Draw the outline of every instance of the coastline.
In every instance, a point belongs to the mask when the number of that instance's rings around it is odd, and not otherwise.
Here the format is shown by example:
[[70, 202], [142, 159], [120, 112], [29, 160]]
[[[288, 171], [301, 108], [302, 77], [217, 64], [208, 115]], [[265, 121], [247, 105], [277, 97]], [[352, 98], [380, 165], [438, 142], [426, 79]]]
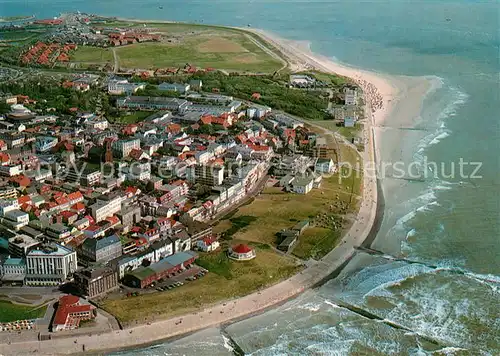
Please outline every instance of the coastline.
[[[356, 253], [355, 247], [367, 244], [375, 238], [382, 219], [380, 215], [382, 198], [380, 184], [376, 179], [368, 174], [363, 174], [363, 199], [356, 220], [339, 244], [323, 258], [293, 277], [265, 289], [231, 301], [222, 302], [195, 313], [117, 331], [88, 336], [84, 335], [50, 340], [41, 342], [35, 341], [0, 345], [0, 354], [25, 354], [31, 352], [42, 354], [65, 354], [82, 352], [99, 353], [153, 344], [169, 338], [177, 337], [211, 327], [226, 324], [265, 312], [268, 309], [295, 297], [306, 290], [320, 285], [340, 271]], [[391, 108], [391, 102], [398, 94], [397, 89], [386, 79], [374, 73], [345, 66], [333, 62], [326, 58], [313, 53], [301, 43], [285, 40], [261, 30], [241, 29], [255, 34], [276, 47], [289, 60], [292, 70], [296, 71], [314, 68], [326, 72], [338, 74], [355, 79], [363, 88], [367, 100], [366, 111], [368, 119], [365, 124], [365, 150], [362, 155], [365, 172], [368, 162], [375, 163], [378, 156], [376, 144], [377, 140], [374, 127], [383, 123]]]

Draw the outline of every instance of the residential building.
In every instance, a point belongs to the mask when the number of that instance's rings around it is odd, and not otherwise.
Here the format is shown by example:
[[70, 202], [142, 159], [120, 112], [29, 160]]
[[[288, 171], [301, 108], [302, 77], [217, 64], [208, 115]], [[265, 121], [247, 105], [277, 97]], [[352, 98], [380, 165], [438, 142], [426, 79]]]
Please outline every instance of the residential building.
[[220, 244], [215, 237], [209, 237], [196, 241], [196, 245], [198, 249], [204, 252], [210, 252], [214, 251], [220, 247]]
[[57, 285], [64, 282], [77, 268], [77, 257], [76, 252], [58, 244], [44, 244], [28, 252], [26, 259], [26, 263], [27, 267], [26, 272], [26, 285]]
[[122, 158], [128, 157], [131, 151], [136, 149], [140, 149], [140, 140], [138, 139], [123, 139], [125, 140], [120, 140], [113, 142], [112, 147], [115, 154], [117, 157]]
[[0, 200], [16, 198], [17, 196], [17, 191], [14, 187], [10, 186], [0, 187]]
[[12, 228], [17, 231], [18, 230], [22, 227], [28, 225], [29, 221], [29, 214], [26, 213], [20, 210], [13, 210], [6, 212], [4, 215], [4, 219], [2, 219], [2, 223]]
[[79, 251], [80, 262], [88, 264], [93, 262], [96, 263], [100, 263], [104, 264], [111, 260], [116, 258], [122, 255], [122, 248], [120, 240], [117, 235], [110, 235], [112, 236], [104, 237], [99, 239], [95, 238], [87, 238], [80, 247]]
[[126, 199], [125, 195], [118, 194], [108, 195], [104, 195], [99, 198], [96, 203], [90, 206], [91, 214], [95, 221], [97, 223], [119, 212], [122, 206], [122, 202]]
[[73, 165], [68, 169], [66, 177], [66, 181], [71, 182], [76, 182], [84, 186], [90, 187], [98, 184], [101, 179], [102, 173], [99, 168], [93, 169], [85, 167], [78, 167]]
[[315, 172], [322, 174], [328, 174], [334, 172], [335, 168], [333, 161], [331, 158], [318, 158], [315, 163], [315, 164], [314, 168]]
[[190, 90], [190, 86], [189, 84], [181, 83], [160, 83], [162, 84], [158, 85], [158, 90], [165, 91], [170, 91], [177, 92], [181, 94], [184, 94]]
[[108, 93], [114, 95], [124, 95], [122, 94], [130, 95], [135, 93], [139, 90], [145, 89], [147, 83], [130, 83], [125, 79], [113, 79], [108, 82]]
[[140, 206], [132, 204], [130, 205], [126, 205], [122, 206], [121, 210], [118, 212], [116, 214], [121, 221], [122, 225], [125, 227], [130, 227], [135, 224], [139, 222], [141, 219], [141, 211]]
[[61, 223], [54, 223], [56, 224], [51, 224], [46, 228], [45, 232], [47, 236], [57, 241], [62, 241], [68, 237], [70, 236], [71, 232], [70, 233], [70, 228]]
[[119, 288], [118, 281], [118, 273], [109, 267], [102, 267], [100, 268], [86, 268], [74, 273], [74, 284], [85, 298], [93, 299], [102, 296]]
[[37, 152], [42, 153], [49, 151], [58, 144], [58, 140], [56, 137], [50, 136], [38, 136], [36, 139], [35, 144], [35, 148]]
[[291, 184], [293, 192], [300, 194], [308, 194], [313, 188], [314, 179], [313, 178], [308, 176], [309, 177], [297, 177], [293, 180]]
[[354, 89], [347, 87], [344, 89], [345, 101], [345, 105], [357, 105], [358, 96], [357, 89]]
[[210, 186], [217, 186], [222, 184], [224, 177], [224, 166], [208, 165], [194, 165], [186, 168], [186, 178], [189, 182], [194, 183]]

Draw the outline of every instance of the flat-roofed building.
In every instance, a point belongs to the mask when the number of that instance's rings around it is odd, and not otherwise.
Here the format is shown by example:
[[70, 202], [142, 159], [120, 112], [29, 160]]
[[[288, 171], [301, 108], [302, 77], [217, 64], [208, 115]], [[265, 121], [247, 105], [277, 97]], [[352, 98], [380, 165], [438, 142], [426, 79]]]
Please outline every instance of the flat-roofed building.
[[62, 283], [67, 280], [68, 276], [77, 270], [77, 257], [76, 252], [68, 248], [58, 244], [44, 244], [28, 252], [26, 259], [26, 285], [57, 285]]
[[23, 234], [21, 234], [11, 237], [8, 241], [8, 251], [11, 256], [16, 257], [23, 258], [33, 249], [40, 245], [40, 241], [37, 240], [27, 235]]
[[101, 268], [87, 268], [77, 272], [74, 275], [74, 283], [82, 295], [88, 298], [94, 298], [102, 296], [117, 289], [118, 289], [118, 273], [109, 267], [103, 267]]

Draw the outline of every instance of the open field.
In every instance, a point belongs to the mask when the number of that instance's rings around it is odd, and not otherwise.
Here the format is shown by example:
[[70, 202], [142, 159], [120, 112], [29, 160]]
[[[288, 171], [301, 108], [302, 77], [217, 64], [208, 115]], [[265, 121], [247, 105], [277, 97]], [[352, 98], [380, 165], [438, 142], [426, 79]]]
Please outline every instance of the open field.
[[[323, 214], [332, 215], [343, 214], [355, 211], [357, 207], [357, 203], [360, 189], [360, 178], [354, 176], [344, 179], [340, 179], [338, 173], [329, 178], [325, 178], [320, 189], [313, 189], [308, 195], [303, 195], [283, 192], [281, 188], [273, 187], [267, 188], [250, 204], [242, 207], [230, 218], [229, 222], [245, 217], [248, 221], [248, 217], [256, 218], [232, 235], [237, 239], [276, 246], [277, 242], [276, 233], [285, 228], [290, 228], [298, 221], [306, 219], [314, 219]], [[231, 230], [233, 224], [229, 226], [227, 218], [219, 223]], [[351, 203], [346, 210], [342, 209]], [[330, 245], [328, 251], [335, 245]], [[351, 199], [351, 188], [353, 192]]]
[[121, 116], [119, 117], [109, 118], [113, 123], [130, 124], [140, 122], [142, 121], [147, 117], [151, 115], [151, 112], [137, 111], [127, 115]]
[[273, 251], [264, 247], [256, 249], [257, 256], [254, 260], [245, 262], [235, 262], [226, 257], [225, 250], [208, 254], [201, 254], [198, 264], [207, 268], [210, 272], [205, 276], [195, 281], [187, 282], [184, 286], [168, 291], [142, 295], [135, 297], [104, 301], [102, 307], [118, 318], [122, 323], [135, 325], [135, 321], [142, 322], [146, 320], [162, 319], [195, 311], [214, 303], [242, 296], [275, 283], [298, 272], [301, 267], [296, 264], [294, 260], [288, 257], [278, 255]]
[[21, 305], [13, 304], [11, 302], [0, 300], [0, 322], [9, 322], [19, 320], [35, 319], [43, 316], [45, 313], [47, 307], [45, 306], [37, 308], [36, 306], [25, 306]]
[[113, 62], [113, 54], [111, 49], [95, 47], [87, 46], [79, 46], [77, 50], [71, 55], [71, 61], [73, 62], [93, 64], [104, 64], [108, 62]]
[[[183, 67], [186, 63], [203, 68], [210, 67], [230, 71], [258, 72], [271, 73], [283, 67], [283, 63], [266, 52], [267, 45], [257, 40], [254, 35], [245, 33], [239, 30], [212, 26], [189, 24], [167, 24], [147, 23], [147, 27], [154, 33], [162, 35], [163, 39], [160, 43], [141, 43], [116, 48], [119, 59], [120, 68], [131, 68], [148, 69], [164, 67]], [[105, 26], [139, 27], [143, 28], [141, 23], [133, 23], [120, 22], [107, 24]], [[75, 56], [74, 61], [84, 61]], [[94, 60], [100, 56], [92, 56]]]
[[320, 227], [312, 227], [305, 230], [303, 234], [301, 235], [297, 244], [294, 248], [292, 254], [300, 258], [306, 260], [310, 258], [319, 259], [327, 254], [338, 242], [341, 236], [341, 231]]

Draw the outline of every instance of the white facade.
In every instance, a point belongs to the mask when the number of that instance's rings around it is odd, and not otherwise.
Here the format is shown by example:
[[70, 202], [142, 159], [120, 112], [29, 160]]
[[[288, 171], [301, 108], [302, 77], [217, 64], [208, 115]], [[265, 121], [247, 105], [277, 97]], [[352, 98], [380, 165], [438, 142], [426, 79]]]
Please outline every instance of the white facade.
[[11, 165], [7, 166], [0, 166], [0, 175], [7, 176], [11, 176], [9, 177], [15, 176], [21, 174], [21, 166], [19, 165]]
[[54, 244], [55, 245], [46, 246], [29, 252], [26, 259], [26, 285], [56, 285], [65, 281], [69, 275], [77, 270], [77, 256], [75, 251], [72, 251], [60, 245]]
[[120, 158], [123, 158], [128, 156], [132, 150], [136, 149], [140, 149], [140, 140], [138, 139], [132, 139], [128, 140], [121, 140], [117, 141], [112, 144], [113, 149], [119, 154]]
[[300, 194], [308, 194], [313, 188], [313, 186], [314, 182], [312, 178], [297, 178], [292, 181], [293, 192]]
[[126, 196], [118, 196], [108, 201], [100, 200], [91, 206], [91, 213], [96, 223], [101, 221], [112, 215], [119, 212], [121, 209], [122, 202], [126, 199]]

